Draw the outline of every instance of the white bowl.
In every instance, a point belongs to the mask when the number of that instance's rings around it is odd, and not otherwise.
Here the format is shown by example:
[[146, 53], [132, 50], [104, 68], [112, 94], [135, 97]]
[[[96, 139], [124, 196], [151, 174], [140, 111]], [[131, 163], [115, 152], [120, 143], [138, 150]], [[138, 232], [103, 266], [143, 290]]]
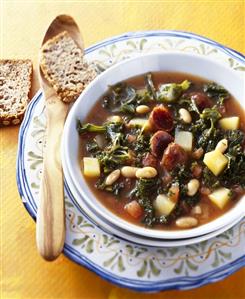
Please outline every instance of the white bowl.
[[176, 239], [189, 238], [209, 233], [219, 229], [240, 218], [240, 216], [245, 214], [245, 196], [238, 201], [235, 206], [223, 215], [216, 219], [208, 223], [192, 229], [171, 231], [161, 230], [157, 230], [141, 227], [128, 222], [119, 217], [107, 209], [94, 195], [87, 184], [81, 172], [79, 157], [79, 137], [76, 127], [78, 119], [83, 121], [95, 103], [108, 89], [108, 85], [113, 85], [123, 80], [149, 72], [163, 71], [170, 72], [180, 72], [198, 76], [218, 83], [222, 85], [244, 106], [244, 80], [234, 71], [210, 59], [198, 55], [178, 53], [166, 53], [161, 53], [147, 54], [121, 62], [105, 71], [100, 75], [87, 87], [74, 104], [70, 111], [65, 124], [62, 142], [62, 160], [65, 161], [73, 183], [79, 193], [79, 197], [75, 197], [78, 203], [82, 208], [84, 202], [94, 210], [99, 216], [103, 218], [124, 230], [147, 237], [162, 239]]
[[[237, 219], [229, 224], [224, 226], [219, 229], [203, 235], [191, 238], [179, 239], [160, 239], [147, 237], [126, 231], [115, 225], [106, 219], [101, 217], [87, 205], [85, 201], [83, 201], [80, 207], [82, 210], [90, 220], [106, 232], [110, 234], [118, 237], [122, 239], [142, 245], [145, 245], [155, 247], [176, 247], [189, 245], [199, 243], [208, 240], [217, 236], [221, 234], [226, 231], [240, 221], [243, 217], [243, 214]], [[66, 190], [72, 194], [68, 195], [75, 200], [81, 197], [79, 193], [73, 183], [65, 161], [63, 161], [63, 168], [65, 175]]]

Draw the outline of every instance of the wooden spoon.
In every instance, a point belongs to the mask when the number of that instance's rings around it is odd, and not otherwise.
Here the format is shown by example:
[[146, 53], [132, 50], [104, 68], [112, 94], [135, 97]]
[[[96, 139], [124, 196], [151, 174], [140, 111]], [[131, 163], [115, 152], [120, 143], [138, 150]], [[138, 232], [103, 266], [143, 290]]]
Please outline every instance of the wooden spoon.
[[[65, 237], [65, 220], [64, 197], [63, 170], [62, 170], [60, 152], [61, 139], [65, 120], [68, 112], [69, 105], [60, 100], [53, 88], [45, 78], [39, 65], [39, 79], [45, 98], [45, 110], [47, 122], [46, 137], [46, 147], [43, 158], [43, 173], [41, 183], [40, 198], [37, 215], [36, 242], [38, 250], [43, 258], [50, 261], [56, 259], [63, 249]], [[76, 42], [79, 47], [83, 50], [83, 41], [78, 27], [74, 20], [70, 16], [64, 15], [60, 15], [53, 20], [48, 29], [43, 40], [42, 45], [48, 40], [60, 33], [66, 30]]]

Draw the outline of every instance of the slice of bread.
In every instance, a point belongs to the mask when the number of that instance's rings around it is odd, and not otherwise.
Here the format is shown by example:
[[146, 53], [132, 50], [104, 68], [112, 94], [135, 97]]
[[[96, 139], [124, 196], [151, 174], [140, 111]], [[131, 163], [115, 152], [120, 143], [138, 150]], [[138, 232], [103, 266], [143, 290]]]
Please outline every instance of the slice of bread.
[[23, 118], [27, 105], [29, 101], [29, 96], [31, 88], [32, 70], [32, 64], [31, 60], [0, 60], [0, 125], [5, 126], [13, 124], [14, 125], [19, 124]]
[[64, 31], [46, 42], [41, 48], [40, 65], [43, 73], [45, 77], [54, 88], [58, 96], [65, 102], [71, 102], [77, 99], [77, 98], [89, 82], [90, 83], [96, 76], [96, 72], [92, 66], [83, 61], [83, 51], [78, 47], [76, 43], [66, 31]]

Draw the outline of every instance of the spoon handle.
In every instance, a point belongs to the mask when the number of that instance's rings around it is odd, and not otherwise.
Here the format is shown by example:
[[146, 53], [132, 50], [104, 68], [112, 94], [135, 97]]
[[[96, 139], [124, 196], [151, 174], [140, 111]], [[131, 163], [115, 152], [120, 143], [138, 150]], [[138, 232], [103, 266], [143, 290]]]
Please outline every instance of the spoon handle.
[[44, 152], [42, 180], [41, 181], [40, 198], [37, 215], [36, 241], [39, 252], [43, 258], [50, 261], [56, 259], [63, 249], [65, 236], [65, 221], [64, 198], [64, 194], [63, 173], [61, 163], [60, 148], [63, 129], [64, 124], [68, 110], [68, 106], [55, 96], [52, 96], [46, 99], [45, 105], [47, 122], [46, 137], [46, 147]]

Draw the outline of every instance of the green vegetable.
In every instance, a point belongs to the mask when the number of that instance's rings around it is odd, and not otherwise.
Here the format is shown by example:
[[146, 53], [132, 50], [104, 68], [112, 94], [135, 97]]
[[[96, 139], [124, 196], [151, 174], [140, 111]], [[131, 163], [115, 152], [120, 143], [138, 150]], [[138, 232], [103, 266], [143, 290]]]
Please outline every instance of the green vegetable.
[[200, 199], [200, 195], [198, 191], [194, 196], [188, 196], [187, 193], [187, 184], [192, 178], [192, 174], [190, 171], [191, 165], [182, 165], [177, 167], [171, 172], [171, 175], [173, 179], [169, 186], [166, 188], [169, 188], [171, 184], [176, 183], [179, 185], [180, 194], [179, 199], [174, 209], [168, 217], [169, 222], [175, 219], [184, 213], [188, 211], [195, 205], [199, 202]]
[[[119, 112], [125, 113], [126, 115], [126, 113], [133, 114], [135, 113], [135, 105], [127, 103], [124, 104], [123, 103], [118, 111]], [[116, 110], [115, 111], [116, 113]]]
[[186, 213], [191, 210], [191, 208], [195, 206], [200, 200], [200, 195], [198, 191], [194, 196], [187, 196], [186, 194], [180, 196], [180, 199], [177, 204], [175, 208], [171, 214], [170, 213], [168, 221], [170, 221], [169, 222], [175, 219], [184, 213]]
[[88, 133], [86, 132], [98, 133], [102, 133], [106, 131], [106, 127], [104, 126], [95, 125], [90, 123], [89, 123], [82, 125], [80, 121], [78, 121], [77, 125], [77, 129], [79, 133], [79, 134]]
[[105, 174], [117, 168], [121, 165], [124, 165], [126, 161], [130, 159], [129, 148], [124, 145], [126, 139], [123, 131], [125, 126], [121, 123], [109, 123], [104, 124], [103, 126], [97, 126], [89, 123], [84, 125], [78, 124], [78, 132], [81, 134], [88, 132], [99, 133], [104, 133], [108, 143], [102, 152], [95, 140], [89, 141], [87, 143], [87, 148], [86, 146], [87, 151], [91, 153], [94, 157], [98, 159], [102, 168]]
[[105, 173], [107, 173], [117, 168], [121, 165], [124, 165], [125, 162], [130, 159], [130, 155], [128, 150], [129, 150], [127, 146], [124, 146], [125, 136], [123, 132], [123, 124], [119, 123], [109, 123], [107, 124], [106, 125], [106, 135], [107, 139], [109, 142], [107, 146], [105, 147], [104, 151], [99, 152], [96, 156], [98, 159]]
[[105, 125], [106, 129], [106, 135], [107, 139], [113, 142], [113, 144], [119, 144], [123, 141], [124, 137], [123, 131], [124, 129], [124, 125], [121, 123], [108, 123]]
[[184, 95], [178, 100], [178, 104], [182, 107], [186, 108], [189, 112], [196, 112], [199, 116], [200, 114], [200, 112], [196, 104], [195, 100], [191, 99], [190, 98], [188, 95]]
[[186, 80], [179, 84], [175, 83], [162, 84], [159, 89], [158, 94], [157, 92], [158, 101], [165, 102], [173, 102], [179, 99], [179, 98], [183, 92], [189, 88], [191, 83], [188, 81]]
[[[110, 88], [111, 92], [110, 96], [106, 96], [104, 97], [102, 106], [107, 109], [111, 111], [113, 113], [122, 113], [128, 115], [134, 115], [135, 113], [136, 107], [139, 105], [148, 103], [151, 99], [151, 93], [153, 89], [149, 91], [145, 90], [143, 93], [137, 92], [137, 91], [134, 87], [129, 86], [125, 83], [121, 84], [116, 84], [115, 86], [111, 86]], [[150, 84], [150, 81], [148, 81], [148, 84]]]
[[242, 145], [244, 142], [245, 137], [243, 132], [239, 130], [236, 130], [232, 131], [227, 131], [224, 137], [227, 138], [228, 142], [228, 148], [225, 154], [229, 161], [226, 169], [222, 174], [220, 180], [222, 185], [229, 188], [233, 185], [241, 185], [244, 189], [245, 187], [245, 153], [243, 148]]
[[114, 194], [118, 200], [121, 190], [122, 191], [123, 190], [125, 186], [123, 182], [119, 182], [115, 183], [114, 184], [109, 186], [105, 184], [105, 180], [103, 179], [101, 179], [96, 182], [95, 186], [97, 189], [106, 191]]
[[152, 196], [152, 194], [156, 193], [157, 186], [159, 185], [159, 181], [154, 178], [150, 179], [139, 179], [136, 183], [135, 189], [133, 189], [132, 194], [136, 196], [138, 198], [144, 198]]
[[[136, 184], [135, 188], [131, 191], [130, 196], [131, 198], [135, 197], [136, 198], [138, 202], [144, 210], [144, 216], [143, 223], [147, 226], [152, 226], [160, 221], [155, 215], [152, 198], [154, 198], [156, 195], [161, 184], [160, 180], [158, 179], [152, 178], [154, 179], [139, 179], [136, 183]], [[161, 223], [165, 223], [163, 219], [165, 217], [161, 217]]]
[[122, 146], [120, 145], [119, 140], [120, 139], [115, 139], [112, 144], [110, 144], [106, 147], [104, 151], [99, 152], [96, 156], [98, 159], [103, 169], [104, 173], [107, 173], [113, 170], [118, 168], [120, 165], [124, 165], [126, 161], [130, 160], [131, 157], [128, 150], [128, 147]]
[[205, 138], [209, 138], [212, 134], [214, 134], [215, 129], [215, 125], [217, 122], [221, 117], [221, 115], [216, 108], [205, 108], [201, 114], [200, 113], [200, 118], [206, 120], [206, 121], [210, 121], [210, 128], [206, 131], [205, 132]]
[[228, 91], [221, 86], [213, 82], [211, 83], [205, 84], [203, 88], [204, 92], [211, 98], [215, 100], [217, 105], [223, 105], [225, 100], [229, 97], [229, 95]]
[[102, 106], [107, 109], [114, 113], [122, 112], [123, 113], [134, 113], [134, 104], [137, 96], [136, 91], [133, 87], [129, 86], [128, 87], [126, 83], [120, 83], [110, 87], [110, 95], [104, 97]]
[[196, 121], [194, 125], [191, 126], [191, 130], [193, 134], [197, 137], [197, 142], [199, 146], [203, 148], [206, 152], [211, 150], [215, 148], [215, 146], [217, 143], [217, 139], [219, 136], [219, 131], [216, 127], [217, 122], [221, 117], [221, 115], [215, 106], [211, 108], [205, 108], [201, 114], [200, 113], [200, 118]]
[[182, 190], [183, 194], [185, 194], [186, 184], [190, 179], [191, 178], [190, 167], [187, 165], [188, 166], [182, 165], [175, 167], [173, 171], [172, 170], [170, 174], [173, 179], [173, 182], [178, 184], [180, 186], [180, 190]]
[[111, 140], [118, 139], [119, 134], [122, 133], [123, 129], [123, 124], [121, 123], [108, 122], [101, 126], [89, 123], [83, 125], [79, 122], [78, 121], [77, 128], [79, 134], [90, 133], [106, 133], [106, 135], [107, 139]]
[[86, 145], [86, 149], [94, 158], [94, 154], [95, 156], [97, 152], [101, 150], [96, 141], [94, 140], [90, 140], [88, 141], [87, 141]]
[[141, 128], [137, 128], [133, 130], [132, 129], [132, 134], [137, 136], [137, 138], [135, 142], [128, 143], [127, 146], [134, 152], [135, 156], [135, 166], [137, 166], [141, 167], [142, 165], [142, 160], [144, 156], [145, 156], [147, 152], [150, 152], [150, 135], [143, 134]]
[[218, 178], [206, 167], [204, 167], [202, 175], [203, 182], [204, 186], [205, 186], [211, 189], [211, 190], [216, 188], [220, 186], [220, 182]]
[[[226, 168], [218, 177], [213, 175], [213, 173], [206, 167], [204, 168], [203, 173], [203, 179], [204, 185], [208, 187], [213, 190], [217, 187], [222, 186], [227, 187], [225, 188], [230, 188], [235, 185], [239, 185], [245, 188], [245, 154], [242, 145], [244, 141], [244, 132], [237, 130], [227, 131], [225, 132], [219, 131], [218, 136], [218, 140], [225, 138], [228, 140], [228, 148], [226, 151], [225, 155], [228, 159], [228, 165]], [[214, 142], [214, 146], [218, 142]]]
[[140, 89], [136, 90], [137, 98], [137, 100], [140, 105], [140, 103], [142, 104], [150, 102], [152, 99], [153, 98], [150, 93], [146, 88], [142, 88], [144, 89]]
[[213, 126], [221, 117], [221, 115], [218, 110], [214, 107], [212, 108], [205, 108], [201, 114], [200, 117], [203, 119], [210, 120]]
[[152, 79], [152, 75], [153, 74], [149, 73], [147, 75], [146, 73], [145, 80], [146, 88], [147, 88], [149, 95], [153, 97], [154, 100], [157, 100], [157, 97], [156, 90], [153, 83]]

